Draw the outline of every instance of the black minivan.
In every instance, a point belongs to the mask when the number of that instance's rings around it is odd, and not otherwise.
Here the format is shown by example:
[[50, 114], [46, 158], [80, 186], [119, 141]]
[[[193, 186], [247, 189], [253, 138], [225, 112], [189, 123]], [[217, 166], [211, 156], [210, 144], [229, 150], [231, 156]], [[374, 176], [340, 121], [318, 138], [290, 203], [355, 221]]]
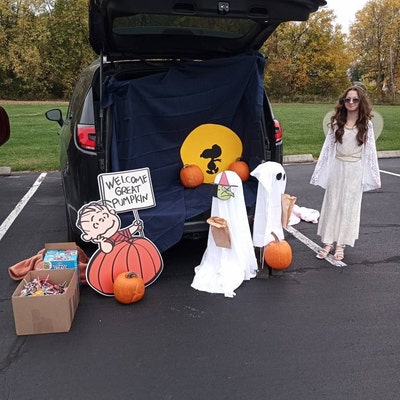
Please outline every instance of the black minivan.
[[[149, 168], [157, 206], [140, 211], [146, 235], [162, 252], [174, 245], [186, 234], [196, 235], [207, 230], [206, 217], [211, 205], [212, 185], [206, 183], [191, 189], [184, 188], [178, 176], [182, 167], [181, 148], [185, 140], [194, 129], [205, 124], [227, 127], [239, 137], [243, 147], [241, 157], [253, 170], [259, 163], [267, 161], [283, 162], [282, 131], [273, 113], [263, 86], [265, 58], [257, 51], [281, 22], [307, 20], [310, 14], [326, 4], [325, 0], [249, 0], [226, 1], [198, 0], [179, 1], [153, 0], [89, 0], [89, 21], [90, 43], [99, 57], [81, 73], [73, 92], [65, 119], [57, 109], [48, 111], [45, 117], [59, 123], [61, 144], [60, 167], [66, 206], [68, 239], [80, 243], [80, 231], [76, 226], [77, 213], [83, 204], [100, 199], [97, 177], [103, 173]], [[256, 199], [257, 181], [250, 179], [243, 184], [249, 215]], [[123, 225], [131, 223], [132, 214], [120, 215]]]

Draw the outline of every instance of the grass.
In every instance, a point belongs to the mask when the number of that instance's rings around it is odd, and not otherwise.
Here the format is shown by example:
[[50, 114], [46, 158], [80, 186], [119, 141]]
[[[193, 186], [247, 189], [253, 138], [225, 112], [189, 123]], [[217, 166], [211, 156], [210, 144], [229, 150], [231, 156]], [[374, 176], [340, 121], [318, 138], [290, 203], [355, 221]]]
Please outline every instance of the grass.
[[[10, 116], [11, 136], [9, 141], [0, 147], [0, 166], [9, 166], [14, 171], [50, 171], [58, 169], [59, 161], [59, 152], [58, 125], [46, 119], [43, 113], [52, 108], [61, 108], [64, 116], [67, 108], [67, 103], [42, 103], [0, 102]], [[273, 104], [275, 115], [281, 122], [284, 134], [284, 155], [305, 154], [311, 154], [316, 158], [319, 154], [324, 138], [322, 122], [326, 114], [333, 109], [332, 104]], [[400, 150], [400, 137], [397, 130], [397, 122], [400, 106], [377, 106], [373, 108], [384, 118], [384, 129], [377, 141], [377, 150]]]
[[[318, 157], [324, 139], [323, 122], [325, 115], [329, 112], [333, 110], [333, 105], [329, 104], [273, 104], [274, 113], [276, 117], [281, 123], [284, 135], [284, 155], [305, 154], [312, 154], [315, 158]], [[374, 106], [372, 110], [382, 116], [384, 123], [383, 130], [377, 141], [377, 148], [379, 151], [392, 150], [400, 150], [400, 137], [398, 133], [397, 123], [400, 106]]]
[[11, 131], [10, 138], [4, 145], [0, 147], [0, 166], [10, 166], [12, 171], [48, 171], [57, 170], [59, 165], [59, 148], [58, 125], [54, 122], [48, 121], [45, 117], [44, 112], [52, 108], [61, 108], [64, 116], [67, 108], [67, 103], [36, 103], [14, 102], [10, 103], [0, 102], [2, 106], [8, 113], [10, 120], [10, 127]]

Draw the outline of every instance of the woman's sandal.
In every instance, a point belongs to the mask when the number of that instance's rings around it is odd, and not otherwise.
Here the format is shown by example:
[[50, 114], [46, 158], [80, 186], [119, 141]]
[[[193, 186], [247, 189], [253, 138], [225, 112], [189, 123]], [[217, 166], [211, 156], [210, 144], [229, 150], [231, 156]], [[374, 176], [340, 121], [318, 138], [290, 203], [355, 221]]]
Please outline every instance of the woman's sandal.
[[337, 245], [335, 250], [334, 257], [335, 260], [340, 261], [344, 259], [344, 250], [345, 246], [343, 245]]
[[317, 253], [316, 258], [321, 259], [325, 259], [331, 251], [333, 247], [333, 244], [325, 244], [324, 248], [323, 248]]

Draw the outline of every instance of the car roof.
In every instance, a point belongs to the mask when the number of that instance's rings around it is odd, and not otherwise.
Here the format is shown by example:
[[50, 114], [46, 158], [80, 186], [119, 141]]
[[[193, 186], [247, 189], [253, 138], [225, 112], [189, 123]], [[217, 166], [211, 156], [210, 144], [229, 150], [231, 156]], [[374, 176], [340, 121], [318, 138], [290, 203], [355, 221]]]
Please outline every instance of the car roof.
[[326, 0], [238, 0], [224, 1], [200, 0], [89, 0], [89, 37], [91, 45], [95, 52], [111, 59], [185, 58], [196, 59], [207, 59], [232, 55], [259, 49], [280, 23], [288, 21], [306, 21], [311, 13], [317, 11], [320, 6], [326, 5]]

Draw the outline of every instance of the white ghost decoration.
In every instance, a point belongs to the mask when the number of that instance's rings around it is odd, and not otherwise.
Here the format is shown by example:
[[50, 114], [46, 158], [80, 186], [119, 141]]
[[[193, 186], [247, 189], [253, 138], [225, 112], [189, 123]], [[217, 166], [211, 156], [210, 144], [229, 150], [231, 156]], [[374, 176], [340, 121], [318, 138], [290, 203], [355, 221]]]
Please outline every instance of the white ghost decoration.
[[211, 216], [224, 218], [227, 222], [230, 233], [231, 248], [217, 247], [210, 226], [208, 238], [207, 247], [200, 264], [195, 269], [195, 275], [191, 286], [195, 289], [211, 293], [221, 293], [228, 297], [235, 297], [235, 291], [244, 281], [256, 276], [258, 267], [252, 240], [244, 198], [242, 182], [239, 176], [234, 171], [224, 171], [216, 176], [214, 183], [216, 187], [216, 195], [212, 201]]
[[259, 165], [250, 174], [259, 180], [257, 196], [253, 230], [253, 242], [255, 247], [263, 247], [273, 240], [272, 232], [276, 233], [279, 239], [284, 239], [281, 217], [282, 211], [281, 195], [285, 192], [286, 184], [286, 176], [285, 171], [282, 165], [278, 163], [269, 161]]

